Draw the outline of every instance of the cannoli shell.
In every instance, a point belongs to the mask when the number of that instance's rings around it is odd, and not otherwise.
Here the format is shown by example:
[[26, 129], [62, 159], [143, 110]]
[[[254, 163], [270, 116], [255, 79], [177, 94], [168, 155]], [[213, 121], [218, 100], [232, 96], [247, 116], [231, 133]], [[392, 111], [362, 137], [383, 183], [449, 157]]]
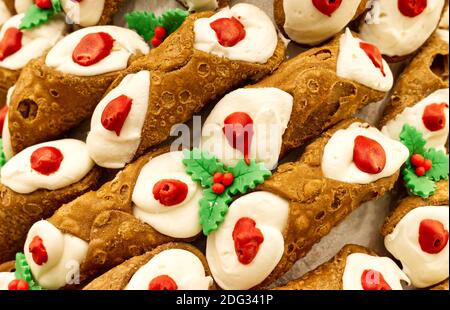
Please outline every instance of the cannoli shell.
[[[31, 61], [23, 68], [12, 96], [8, 115], [12, 149], [15, 154], [31, 145], [59, 138], [66, 132], [91, 115], [96, 106], [109, 86], [120, 72], [113, 72], [96, 76], [85, 76], [81, 77], [63, 73], [45, 65], [46, 54], [39, 58]], [[140, 55], [132, 55], [130, 59], [130, 63]]]
[[6, 103], [7, 93], [10, 87], [14, 86], [14, 85], [18, 79], [20, 74], [20, 70], [11, 70], [4, 68], [0, 68], [0, 105], [1, 107], [5, 105]]
[[0, 272], [13, 272], [15, 269], [15, 261], [11, 261], [0, 264]]
[[282, 156], [290, 150], [300, 146], [310, 139], [318, 136], [325, 130], [341, 121], [350, 117], [361, 108], [370, 103], [382, 100], [386, 96], [384, 92], [377, 91], [353, 81], [338, 77], [336, 73], [336, 66], [339, 53], [339, 36], [332, 41], [320, 47], [313, 48], [282, 64], [275, 73], [256, 84], [250, 87], [260, 88], [267, 87], [276, 87], [291, 94], [294, 98], [293, 107], [289, 124], [284, 134], [281, 155]]
[[324, 148], [330, 138], [337, 130], [346, 128], [356, 121], [363, 122], [355, 119], [351, 119], [342, 122], [325, 133], [306, 148], [304, 153], [298, 161], [281, 165], [275, 173], [261, 185], [257, 189], [268, 191], [287, 199], [290, 204], [289, 218], [284, 233], [285, 251], [279, 263], [268, 277], [255, 288], [263, 288], [268, 286], [291, 268], [295, 262], [306, 255], [315, 243], [330, 232], [332, 228], [342, 221], [346, 216], [365, 202], [382, 196], [393, 187], [399, 175], [399, 171], [389, 177], [383, 178], [368, 184], [356, 184], [346, 183], [325, 178], [322, 173], [321, 164]]
[[[285, 37], [289, 37], [285, 31], [284, 29], [285, 21], [285, 17], [284, 4], [283, 6], [284, 0], [274, 0], [274, 18], [279, 30], [282, 32]], [[366, 9], [367, 0], [361, 0], [361, 2], [352, 20], [356, 19], [367, 10]]]
[[20, 194], [13, 191], [0, 183], [0, 262], [4, 262], [13, 259], [16, 252], [21, 251], [29, 229], [36, 222], [42, 219], [50, 216], [63, 204], [71, 201], [77, 197], [90, 190], [96, 189], [102, 173], [101, 168], [95, 167], [80, 181], [69, 186], [53, 191], [42, 189], [33, 192], [29, 194]]
[[[136, 162], [129, 165], [110, 182], [106, 183], [97, 192], [90, 192], [61, 207], [48, 221], [63, 232], [71, 234], [89, 243], [87, 256], [80, 268], [80, 277], [82, 282], [114, 267], [126, 260], [134, 256], [140, 255], [162, 244], [176, 240], [158, 232], [149, 225], [135, 218], [132, 213], [132, 195], [136, 181], [143, 166], [152, 158], [168, 151], [168, 148], [161, 148], [139, 158]], [[191, 241], [196, 238], [182, 240]]]
[[3, 0], [3, 1], [8, 9], [12, 15], [15, 15], [16, 14], [15, 5], [15, 0]]
[[289, 282], [286, 285], [275, 288], [275, 290], [342, 290], [343, 288], [342, 278], [345, 270], [347, 257], [351, 254], [357, 253], [361, 253], [376, 256], [375, 253], [359, 245], [346, 245], [341, 249], [337, 255], [324, 264], [307, 273], [300, 278]]
[[113, 22], [113, 18], [120, 8], [126, 1], [127, 0], [105, 0], [103, 12], [101, 17], [97, 25], [107, 25], [112, 23]]
[[449, 290], [449, 281], [448, 279], [444, 281], [437, 285], [432, 287], [430, 290]]
[[[132, 277], [137, 271], [137, 270], [150, 261], [153, 257], [161, 252], [172, 249], [182, 249], [193, 253], [200, 259], [204, 267], [207, 276], [212, 276], [203, 253], [193, 246], [185, 243], [168, 243], [158, 247], [153, 250], [142, 255], [134, 257], [117, 266], [94, 280], [82, 289], [85, 290], [124, 290]], [[214, 289], [215, 285], [213, 284], [209, 289]]]
[[400, 76], [393, 90], [390, 102], [380, 123], [380, 127], [384, 126], [388, 122], [393, 119], [406, 108], [413, 106], [421, 100], [437, 90], [449, 87], [448, 79], [449, 75], [448, 59], [449, 55], [448, 45], [435, 34], [434, 34], [419, 51], [418, 53], [406, 67]]
[[449, 206], [449, 180], [442, 180], [437, 183], [437, 187], [435, 193], [431, 196], [427, 198], [424, 198], [416, 196], [410, 196], [402, 199], [398, 206], [386, 219], [384, 224], [381, 229], [382, 236], [386, 236], [393, 232], [394, 228], [407, 213], [416, 208], [424, 206]]
[[157, 48], [152, 50], [150, 54], [133, 63], [111, 86], [109, 90], [116, 87], [126, 74], [135, 73], [145, 69], [151, 71], [151, 80], [149, 104], [145, 121], [143, 126], [141, 143], [134, 158], [141, 156], [145, 151], [169, 138], [172, 126], [189, 121], [195, 113], [199, 112], [204, 106], [235, 88], [256, 80], [274, 71], [284, 59], [284, 45], [280, 39], [275, 52], [265, 65], [241, 61], [234, 61], [194, 49], [194, 22], [198, 19], [212, 16], [213, 12], [204, 12], [191, 15], [176, 32], [171, 35]]

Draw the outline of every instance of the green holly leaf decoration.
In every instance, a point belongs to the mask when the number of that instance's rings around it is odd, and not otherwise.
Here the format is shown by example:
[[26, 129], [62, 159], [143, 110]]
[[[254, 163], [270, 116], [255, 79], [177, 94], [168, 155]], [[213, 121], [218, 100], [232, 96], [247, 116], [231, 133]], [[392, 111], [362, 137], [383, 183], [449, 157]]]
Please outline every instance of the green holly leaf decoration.
[[158, 25], [159, 22], [157, 17], [153, 12], [141, 11], [134, 11], [136, 12], [127, 13], [125, 16], [129, 28], [135, 30], [139, 35], [143, 37], [146, 42], [149, 42], [153, 38], [155, 29]]
[[228, 205], [231, 203], [232, 199], [227, 191], [220, 195], [215, 194], [211, 189], [207, 189], [199, 202], [200, 206], [200, 223], [203, 229], [203, 233], [207, 236], [212, 232], [216, 230], [220, 224], [224, 221], [226, 213], [228, 212]]
[[23, 17], [19, 26], [20, 30], [22, 30], [31, 29], [39, 26], [47, 22], [51, 18], [54, 13], [53, 9], [41, 9], [34, 4], [29, 7], [29, 8], [26, 12], [24, 17]]
[[0, 137], [0, 168], [4, 166], [7, 161], [6, 162], [6, 158], [3, 150], [2, 140]]
[[51, 0], [52, 4], [52, 7], [55, 14], [58, 14], [62, 12], [62, 8], [61, 5], [60, 0]]
[[444, 179], [448, 179], [449, 169], [449, 156], [444, 153], [443, 151], [439, 151], [433, 148], [430, 148], [425, 152], [424, 157], [432, 161], [432, 168], [426, 173], [426, 177], [427, 177], [434, 181], [438, 181]]
[[436, 189], [436, 185], [434, 181], [425, 176], [421, 177], [417, 176], [413, 168], [407, 168], [402, 171], [404, 181], [409, 191], [414, 194], [421, 197], [426, 198], [433, 194]]
[[15, 267], [15, 278], [19, 280], [23, 280], [27, 282], [29, 286], [29, 290], [42, 290], [42, 287], [38, 285], [36, 281], [34, 279], [31, 273], [30, 268], [27, 262], [24, 254], [20, 252], [16, 254]]
[[142, 36], [146, 42], [150, 42], [155, 34], [155, 28], [159, 26], [164, 27], [167, 33], [167, 36], [177, 30], [189, 15], [188, 12], [177, 8], [168, 10], [159, 16], [157, 17], [154, 12], [142, 11], [137, 11], [125, 14], [125, 18], [129, 28], [135, 30], [138, 34]]
[[159, 20], [161, 24], [166, 30], [168, 34], [170, 34], [177, 30], [182, 24], [189, 15], [188, 11], [183, 10], [176, 8], [178, 9], [169, 10], [165, 12], [160, 16]]
[[423, 137], [420, 131], [418, 131], [415, 127], [408, 125], [410, 124], [405, 124], [402, 129], [400, 136], [400, 139], [403, 144], [408, 148], [410, 155], [411, 156], [415, 154], [424, 154], [426, 141]]
[[251, 160], [249, 165], [247, 165], [244, 160], [240, 160], [237, 165], [228, 169], [234, 176], [234, 182], [229, 188], [230, 193], [234, 195], [239, 193], [244, 194], [250, 189], [254, 189], [258, 184], [264, 183], [265, 179], [271, 176], [273, 174], [268, 170], [266, 169], [263, 163], [257, 163], [253, 160]]
[[211, 155], [196, 148], [191, 151], [185, 150], [183, 151], [184, 157], [183, 163], [186, 167], [186, 172], [190, 175], [193, 181], [200, 182], [203, 187], [211, 187], [214, 183], [213, 179], [213, 175], [217, 172], [223, 173], [225, 171], [223, 163], [219, 162], [216, 157]]

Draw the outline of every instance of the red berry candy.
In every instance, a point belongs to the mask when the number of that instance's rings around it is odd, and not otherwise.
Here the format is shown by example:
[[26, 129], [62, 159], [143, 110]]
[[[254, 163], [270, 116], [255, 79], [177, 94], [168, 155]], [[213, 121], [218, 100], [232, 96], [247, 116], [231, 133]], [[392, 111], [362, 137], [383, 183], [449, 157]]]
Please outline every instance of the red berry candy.
[[411, 164], [416, 167], [420, 167], [424, 165], [424, 162], [425, 160], [423, 156], [419, 154], [414, 154], [411, 158]]
[[101, 118], [101, 122], [104, 128], [110, 131], [114, 131], [118, 137], [120, 134], [125, 121], [131, 109], [132, 103], [132, 99], [124, 95], [121, 95], [110, 102], [106, 106], [102, 114]]
[[213, 175], [213, 179], [214, 183], [222, 183], [223, 177], [224, 177], [223, 173], [217, 172]]
[[226, 187], [230, 186], [234, 181], [234, 175], [230, 172], [226, 172], [228, 173], [225, 173], [223, 177], [222, 184]]
[[52, 8], [52, 4], [51, 0], [35, 0], [35, 3], [38, 8], [43, 9], [50, 9]]
[[219, 183], [215, 183], [211, 188], [211, 189], [215, 194], [220, 195], [225, 191], [225, 186], [223, 184]]
[[252, 219], [247, 217], [243, 217], [236, 222], [232, 235], [234, 241], [235, 251], [238, 259], [241, 264], [248, 265], [253, 261], [257, 254], [259, 250], [260, 244], [264, 242], [264, 237], [260, 230], [256, 226], [256, 222]]
[[361, 283], [364, 290], [393, 290], [385, 280], [382, 274], [378, 271], [371, 269], [366, 269], [362, 274], [361, 279]]
[[419, 228], [419, 243], [423, 251], [430, 254], [436, 254], [440, 252], [444, 249], [448, 242], [449, 235], [448, 234], [448, 230], [445, 229], [443, 224], [439, 221], [430, 219], [426, 219], [421, 222]]
[[161, 26], [157, 26], [154, 31], [154, 35], [155, 37], [160, 39], [163, 40], [167, 37], [167, 32], [165, 28]]
[[380, 173], [384, 169], [386, 162], [386, 155], [385, 151], [381, 145], [376, 141], [367, 137], [363, 136], [357, 136], [354, 141], [353, 160], [356, 166], [362, 171], [371, 174], [376, 174]]
[[244, 155], [244, 159], [248, 166], [250, 164], [249, 155], [249, 151], [252, 140], [254, 135], [253, 122], [252, 118], [246, 113], [242, 112], [236, 112], [227, 116], [224, 121], [223, 133], [224, 133], [229, 143], [233, 148], [238, 150]]
[[155, 199], [159, 201], [162, 205], [167, 206], [173, 206], [179, 204], [185, 200], [187, 196], [188, 192], [188, 186], [183, 182], [179, 180], [171, 179], [163, 179], [155, 184], [153, 188], [153, 195]]
[[154, 36], [151, 41], [153, 47], [155, 47], [155, 48], [161, 45], [163, 41], [163, 40], [155, 36]]
[[111, 54], [113, 47], [114, 40], [112, 36], [107, 33], [103, 32], [97, 32], [88, 34], [83, 37], [73, 51], [72, 58], [74, 62], [82, 66], [89, 66], [99, 62]]
[[22, 32], [17, 28], [11, 27], [6, 30], [3, 37], [0, 42], [0, 61], [2, 61], [9, 56], [13, 55], [15, 53], [21, 49], [22, 45]]
[[0, 138], [2, 135], [2, 131], [7, 114], [8, 110], [8, 106], [6, 104], [0, 111]]
[[380, 70], [383, 76], [387, 76], [386, 75], [384, 71], [383, 59], [381, 54], [379, 50], [375, 45], [365, 42], [360, 42], [360, 48], [365, 52], [372, 62], [374, 66]]
[[317, 10], [318, 10], [325, 15], [326, 15], [330, 17], [340, 6], [342, 2], [342, 0], [312, 0], [313, 5], [315, 6]]
[[178, 288], [176, 283], [170, 276], [166, 275], [162, 275], [155, 277], [149, 284], [148, 290], [177, 290]]
[[409, 17], [415, 17], [419, 15], [426, 9], [427, 5], [427, 0], [398, 0], [398, 8], [399, 10], [404, 16]]
[[444, 109], [448, 108], [448, 104], [444, 103], [437, 104], [436, 102], [425, 107], [424, 112], [422, 118], [424, 125], [428, 130], [433, 131], [438, 131], [444, 128], [446, 124], [446, 117]]
[[29, 245], [29, 252], [32, 253], [32, 256], [35, 263], [40, 266], [44, 264], [48, 261], [48, 255], [42, 239], [38, 236], [35, 236], [32, 240], [32, 241]]
[[418, 167], [417, 167], [415, 171], [416, 175], [420, 177], [424, 176], [426, 172], [425, 168], [422, 166]]
[[29, 290], [29, 287], [28, 282], [24, 281], [26, 280], [22, 280], [14, 279], [16, 280], [12, 280], [8, 285], [8, 290]]
[[39, 173], [47, 176], [57, 172], [64, 158], [60, 150], [54, 147], [47, 146], [49, 147], [42, 147], [35, 150], [31, 155], [30, 160], [31, 168]]
[[217, 38], [220, 44], [225, 47], [232, 47], [236, 45], [245, 38], [246, 34], [245, 28], [239, 20], [234, 17], [229, 18], [221, 18], [216, 20], [209, 25], [216, 33]]
[[433, 165], [431, 160], [427, 159], [425, 160], [424, 161], [423, 166], [426, 171], [428, 171], [432, 168], [432, 164]]

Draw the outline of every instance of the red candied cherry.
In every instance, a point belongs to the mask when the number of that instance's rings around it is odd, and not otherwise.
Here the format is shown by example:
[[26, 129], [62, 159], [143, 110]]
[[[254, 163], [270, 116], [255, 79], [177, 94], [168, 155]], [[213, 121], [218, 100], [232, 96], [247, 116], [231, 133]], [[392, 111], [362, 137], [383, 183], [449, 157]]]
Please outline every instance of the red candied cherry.
[[243, 217], [237, 221], [233, 230], [232, 236], [234, 241], [235, 251], [238, 259], [241, 264], [248, 265], [253, 261], [257, 254], [260, 246], [264, 242], [264, 237], [260, 230], [256, 226], [256, 222], [252, 219], [247, 217]]
[[23, 280], [14, 279], [16, 280], [12, 280], [8, 285], [8, 290], [29, 290], [29, 286], [27, 281]]
[[38, 236], [35, 236], [29, 245], [29, 252], [32, 254], [33, 260], [36, 264], [40, 266], [44, 264], [48, 261], [48, 255], [42, 239]]
[[422, 250], [427, 253], [432, 254], [436, 254], [440, 252], [444, 249], [448, 242], [448, 230], [445, 229], [443, 224], [439, 221], [430, 219], [426, 219], [421, 221], [419, 228], [419, 243]]
[[22, 33], [18, 28], [12, 27], [6, 30], [3, 37], [0, 42], [0, 61], [2, 61], [9, 56], [10, 56], [20, 50], [22, 46]]
[[422, 120], [426, 128], [431, 131], [438, 131], [444, 128], [446, 124], [446, 118], [444, 110], [446, 108], [448, 108], [448, 103], [442, 103], [438, 104], [434, 103], [426, 106], [423, 113]]
[[82, 66], [89, 66], [99, 62], [111, 54], [113, 47], [114, 39], [110, 34], [103, 32], [97, 32], [88, 34], [83, 37], [73, 51], [72, 58], [74, 62]]
[[188, 186], [183, 182], [179, 180], [171, 179], [163, 179], [156, 183], [153, 188], [153, 195], [155, 199], [159, 201], [162, 205], [167, 206], [173, 206], [179, 204], [185, 200], [187, 196], [188, 192]]
[[5, 105], [0, 111], [0, 138], [2, 134], [2, 129], [9, 109], [7, 105]]
[[124, 95], [122, 95], [112, 100], [112, 101], [107, 104], [102, 114], [101, 118], [101, 122], [104, 128], [110, 131], [114, 131], [118, 137], [120, 134], [125, 121], [131, 109], [132, 103], [132, 99]]
[[325, 15], [331, 17], [331, 16], [340, 6], [342, 2], [342, 0], [312, 0], [312, 2], [315, 8]]
[[155, 37], [156, 37], [163, 40], [164, 39], [167, 37], [167, 32], [165, 28], [161, 26], [157, 26], [154, 31]]
[[177, 284], [176, 283], [170, 276], [166, 275], [160, 275], [151, 280], [151, 281], [148, 288], [150, 290], [177, 290], [178, 288]]
[[432, 167], [433, 165], [431, 160], [427, 159], [425, 160], [424, 161], [424, 162], [422, 166], [424, 167], [425, 171], [429, 171]]
[[152, 46], [156, 48], [157, 47], [162, 44], [163, 40], [155, 36], [155, 37], [152, 38], [151, 42]]
[[213, 179], [214, 183], [222, 183], [222, 182], [224, 175], [224, 174], [220, 172], [216, 172], [213, 176]]
[[209, 25], [215, 31], [219, 44], [225, 47], [232, 47], [236, 45], [245, 38], [246, 34], [246, 30], [240, 21], [234, 17], [229, 18], [221, 18], [216, 20]]
[[360, 42], [360, 48], [365, 52], [372, 62], [374, 66], [380, 70], [383, 76], [386, 76], [384, 69], [383, 60], [382, 56], [377, 46], [374, 45], [366, 42]]
[[398, 0], [398, 8], [399, 10], [404, 16], [409, 17], [415, 17], [419, 15], [426, 9], [427, 5], [427, 0]]
[[231, 186], [229, 185], [233, 184], [234, 180], [234, 175], [230, 172], [228, 172], [223, 175], [223, 177], [222, 184], [226, 187]]
[[366, 269], [368, 270], [364, 270], [361, 276], [361, 283], [364, 290], [393, 290], [385, 280], [382, 274], [378, 271], [371, 269]]
[[425, 168], [422, 166], [418, 167], [415, 170], [416, 175], [420, 177], [424, 176], [426, 172]]
[[60, 150], [54, 147], [48, 146], [46, 147], [42, 147], [35, 150], [31, 155], [30, 160], [31, 168], [39, 173], [47, 176], [57, 172], [64, 158], [64, 157]]
[[423, 156], [419, 154], [414, 154], [411, 158], [411, 164], [416, 167], [420, 167], [424, 165], [424, 162], [425, 160]]
[[216, 183], [212, 185], [211, 189], [215, 194], [220, 195], [225, 191], [225, 186], [223, 184], [219, 183]]
[[52, 7], [52, 1], [50, 0], [36, 0], [34, 1], [37, 7], [41, 9], [51, 9]]
[[356, 166], [362, 171], [371, 174], [376, 174], [380, 173], [384, 169], [386, 162], [386, 155], [385, 151], [381, 145], [376, 141], [367, 137], [363, 136], [357, 136], [354, 141], [353, 160]]
[[224, 121], [223, 133], [224, 133], [229, 143], [233, 148], [238, 150], [244, 155], [244, 159], [248, 166], [250, 164], [249, 155], [249, 151], [253, 136], [254, 135], [253, 122], [252, 118], [247, 113], [241, 112], [234, 112], [226, 117]]

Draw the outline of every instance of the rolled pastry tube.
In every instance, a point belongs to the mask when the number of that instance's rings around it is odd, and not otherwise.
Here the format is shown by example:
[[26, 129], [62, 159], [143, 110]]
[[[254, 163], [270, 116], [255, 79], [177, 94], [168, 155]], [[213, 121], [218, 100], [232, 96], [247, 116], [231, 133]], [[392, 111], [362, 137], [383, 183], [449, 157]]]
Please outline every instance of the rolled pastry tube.
[[364, 247], [357, 245], [346, 245], [331, 259], [327, 262], [297, 279], [290, 281], [286, 285], [275, 288], [275, 290], [389, 290], [391, 289], [402, 290], [402, 283], [409, 283], [409, 279], [400, 269], [393, 260], [387, 257], [379, 257], [372, 251]]
[[[91, 119], [91, 130], [87, 138], [87, 142], [91, 157], [101, 166], [111, 168], [121, 168], [141, 155], [151, 147], [159, 144], [169, 138], [173, 126], [187, 122], [204, 107], [229, 91], [246, 83], [257, 80], [274, 71], [284, 59], [284, 45], [276, 35], [276, 31], [269, 17], [257, 7], [247, 4], [238, 4], [231, 8], [227, 8], [215, 14], [210, 12], [199, 13], [189, 16], [180, 28], [166, 39], [158, 48], [152, 50], [149, 55], [138, 60], [116, 79], [96, 108]], [[227, 47], [218, 42], [217, 36], [211, 26], [215, 21], [233, 19], [245, 28], [246, 36], [236, 45]], [[118, 126], [108, 129], [104, 126], [102, 117], [111, 102], [122, 96], [129, 97], [130, 111], [122, 126]]]
[[316, 1], [274, 0], [274, 15], [277, 26], [282, 31], [285, 36], [298, 43], [312, 46], [317, 45], [329, 39], [343, 30], [346, 26], [366, 11], [367, 0], [334, 1], [330, 4], [326, 3], [327, 1]]
[[180, 4], [187, 8], [190, 12], [209, 11], [210, 11], [222, 8], [227, 6], [230, 5], [231, 1], [229, 0], [177, 0]]
[[448, 5], [448, 0], [435, 0], [416, 2], [410, 2], [406, 0], [393, 1], [387, 0], [381, 0], [373, 3], [372, 7], [367, 13], [359, 28], [359, 32], [362, 38], [367, 41], [378, 46], [382, 54], [386, 56], [390, 62], [397, 62], [403, 60], [412, 55], [424, 44], [437, 28], [444, 10], [444, 6]]
[[[46, 54], [28, 63], [22, 71], [11, 99], [10, 109], [8, 115], [12, 149], [16, 153], [29, 146], [34, 144], [59, 138], [86, 118], [90, 116], [105, 92], [118, 75], [124, 70], [136, 59], [149, 52], [149, 47], [134, 31], [116, 26], [96, 26], [79, 30], [70, 34], [60, 41]], [[88, 47], [93, 45], [101, 48], [102, 52], [97, 49], [91, 49], [86, 57], [85, 51]]]
[[139, 256], [134, 257], [117, 266], [95, 279], [83, 288], [85, 290], [181, 290], [199, 290], [214, 289], [215, 287], [210, 271], [203, 253], [193, 246], [185, 243], [169, 243], [160, 246], [151, 251]]
[[16, 252], [22, 249], [28, 231], [33, 224], [41, 219], [50, 217], [58, 208], [90, 190], [95, 190], [100, 182], [102, 171], [89, 157], [84, 143], [80, 141], [71, 139], [65, 139], [36, 145], [26, 149], [9, 160], [2, 168], [0, 186], [0, 245], [0, 263], [13, 259]]
[[[253, 192], [237, 199], [231, 204], [224, 221], [217, 230], [208, 235], [207, 242], [206, 257], [217, 285], [223, 289], [261, 289], [267, 287], [291, 268], [293, 264], [307, 254], [313, 246], [335, 226], [362, 203], [382, 196], [393, 187], [398, 177], [401, 166], [408, 159], [408, 149], [400, 143], [384, 136], [376, 129], [355, 119], [351, 119], [340, 123], [326, 132], [308, 146], [299, 160], [279, 166], [276, 172]], [[365, 150], [367, 140], [385, 153], [373, 163], [376, 171], [364, 168], [361, 159], [371, 157]], [[247, 226], [252, 238], [249, 244], [239, 238], [239, 231]], [[246, 251], [253, 248], [253, 239], [258, 246], [255, 251]], [[354, 151], [359, 155], [353, 156]]]
[[408, 276], [415, 287], [422, 288], [432, 287], [448, 280], [449, 274], [449, 249], [448, 240], [449, 216], [448, 181], [440, 181], [434, 194], [427, 198], [412, 196], [402, 199], [396, 208], [386, 220], [381, 230], [387, 250], [402, 264], [403, 270]]

